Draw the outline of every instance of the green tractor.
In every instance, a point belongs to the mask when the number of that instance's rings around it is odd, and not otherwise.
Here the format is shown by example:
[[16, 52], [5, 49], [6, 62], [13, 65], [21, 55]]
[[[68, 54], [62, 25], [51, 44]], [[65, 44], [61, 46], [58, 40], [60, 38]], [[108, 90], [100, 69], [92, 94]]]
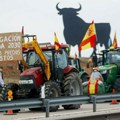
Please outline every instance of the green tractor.
[[[97, 89], [97, 94], [112, 93], [113, 89], [117, 92], [120, 92], [120, 48], [115, 48], [117, 49], [110, 49], [101, 51], [101, 53], [96, 56], [99, 56], [97, 60], [98, 68], [97, 66], [97, 72], [99, 72], [102, 76], [103, 80], [100, 84], [99, 83], [97, 87], [98, 91]], [[89, 82], [83, 84], [84, 93], [86, 93], [84, 94], [88, 93], [88, 83]], [[93, 71], [94, 73], [96, 70], [95, 68]]]
[[102, 59], [99, 58], [98, 61], [98, 67], [99, 65], [98, 69], [99, 71], [102, 75], [104, 79], [105, 92], [108, 93], [110, 92], [111, 93], [114, 88], [117, 91], [115, 92], [120, 92], [120, 48], [116, 48], [116, 49], [103, 50], [101, 55], [103, 56], [101, 57]]

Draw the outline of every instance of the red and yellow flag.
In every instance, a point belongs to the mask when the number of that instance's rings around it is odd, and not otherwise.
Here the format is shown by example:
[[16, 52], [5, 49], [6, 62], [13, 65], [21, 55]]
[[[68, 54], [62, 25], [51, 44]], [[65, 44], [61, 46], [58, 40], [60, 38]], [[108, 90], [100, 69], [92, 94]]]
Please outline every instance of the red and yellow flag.
[[93, 20], [89, 27], [81, 43], [80, 42], [79, 51], [91, 48], [94, 48], [95, 47], [96, 39], [96, 32], [94, 22]]
[[87, 91], [88, 89], [88, 94], [97, 94], [98, 92], [98, 81], [97, 79], [94, 83], [90, 83], [90, 79], [88, 82], [88, 87]]
[[56, 52], [58, 53], [59, 49], [61, 48], [61, 44], [60, 44], [56, 35], [56, 33], [54, 33], [54, 43]]
[[115, 33], [113, 42], [111, 47], [109, 48], [117, 48], [118, 46], [117, 42], [116, 33]]

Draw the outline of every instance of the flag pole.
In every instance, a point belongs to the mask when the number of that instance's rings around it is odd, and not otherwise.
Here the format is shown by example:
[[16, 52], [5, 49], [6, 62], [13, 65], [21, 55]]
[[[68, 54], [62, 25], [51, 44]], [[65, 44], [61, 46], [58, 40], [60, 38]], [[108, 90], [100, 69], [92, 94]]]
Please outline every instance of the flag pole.
[[[96, 35], [95, 47], [93, 51], [93, 55], [95, 53], [96, 56], [97, 54], [96, 53], [97, 47], [96, 47], [98, 39], [96, 29], [95, 24], [93, 19], [92, 23], [94, 24], [94, 27]], [[99, 47], [98, 50], [99, 52]]]
[[79, 45], [78, 45], [79, 57], [80, 59], [81, 55], [81, 51], [79, 49]]
[[[97, 45], [98, 37], [97, 37], [96, 27], [95, 26], [94, 19], [92, 22], [94, 24], [94, 29], [96, 34], [95, 48], [92, 55], [93, 63], [95, 65], [93, 67], [97, 67], [97, 53], [96, 53], [96, 50], [97, 50], [96, 44]], [[98, 48], [99, 49], [99, 48]], [[98, 51], [99, 51], [99, 50]]]
[[24, 36], [24, 26], [22, 26], [22, 32], [21, 30], [22, 34], [22, 43], [26, 42], [25, 41]]

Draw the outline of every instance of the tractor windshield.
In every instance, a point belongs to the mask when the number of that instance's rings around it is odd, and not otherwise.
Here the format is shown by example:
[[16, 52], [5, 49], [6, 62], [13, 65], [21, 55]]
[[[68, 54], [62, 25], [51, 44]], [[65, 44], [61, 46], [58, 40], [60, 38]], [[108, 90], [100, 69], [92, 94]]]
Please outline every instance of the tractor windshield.
[[[27, 62], [29, 66], [38, 65], [42, 63], [42, 62], [38, 54], [34, 51], [31, 51], [28, 53]], [[52, 60], [52, 52], [50, 51], [43, 51], [43, 52], [48, 60]]]
[[109, 51], [111, 52], [107, 52], [105, 60], [107, 65], [108, 64], [114, 63], [120, 66], [120, 52], [118, 51]]
[[[55, 56], [55, 63], [56, 67], [58, 67], [62, 69], [64, 69], [67, 65], [67, 54], [62, 48], [60, 53], [59, 51], [57, 54], [55, 54], [54, 58]], [[28, 65], [32, 67], [33, 66], [39, 66], [40, 64], [44, 64], [43, 63], [38, 54], [34, 51], [29, 51], [27, 54], [27, 58], [26, 63], [27, 61]], [[53, 58], [52, 57], [52, 51], [50, 50], [44, 50], [43, 52], [46, 58], [47, 58], [51, 65], [52, 65], [52, 62], [51, 62]]]
[[55, 59], [56, 67], [58, 67], [62, 69], [64, 69], [67, 65], [67, 56], [66, 58], [67, 55], [65, 51], [63, 50], [62, 49], [60, 53], [59, 51], [56, 55], [55, 53]]
[[75, 58], [77, 59], [73, 58], [70, 58], [69, 56], [68, 60], [68, 64], [73, 66], [79, 70], [81, 69], [80, 66], [79, 61], [80, 63], [79, 59]]
[[27, 61], [28, 65], [31, 66], [35, 65], [36, 64], [41, 63], [41, 61], [38, 55], [38, 53], [37, 55], [34, 51], [30, 51], [28, 54]]

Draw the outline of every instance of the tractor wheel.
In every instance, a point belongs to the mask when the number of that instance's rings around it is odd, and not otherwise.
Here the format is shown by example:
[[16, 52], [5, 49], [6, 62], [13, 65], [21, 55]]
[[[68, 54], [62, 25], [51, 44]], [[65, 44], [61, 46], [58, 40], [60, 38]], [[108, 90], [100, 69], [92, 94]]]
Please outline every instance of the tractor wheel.
[[[3, 97], [1, 93], [0, 96], [0, 102], [3, 101]], [[1, 109], [0, 112], [2, 112]]]
[[29, 108], [30, 111], [41, 111], [43, 109], [41, 108]]
[[120, 78], [117, 78], [115, 83], [114, 86], [116, 92], [120, 92]]
[[8, 97], [7, 92], [8, 94], [8, 90], [12, 90], [13, 94], [13, 98], [14, 100], [17, 99], [17, 95], [16, 92], [19, 88], [19, 86], [15, 83], [8, 83], [7, 86], [6, 84], [2, 90], [2, 94], [4, 98], [4, 100], [8, 100], [7, 95]]
[[[45, 98], [57, 97], [61, 96], [61, 91], [59, 85], [57, 83], [53, 82], [49, 81], [51, 82], [45, 82]], [[44, 107], [40, 108], [29, 108], [30, 111], [36, 111], [40, 110], [44, 111], [47, 109]], [[52, 106], [48, 109], [50, 109], [50, 112], [54, 112], [58, 110], [59, 106]], [[41, 96], [40, 95], [40, 97], [41, 97]]]
[[[2, 91], [3, 101], [7, 101], [8, 99], [8, 90], [12, 90], [13, 94], [13, 100], [16, 100], [17, 98], [16, 92], [19, 88], [19, 86], [15, 83], [9, 83], [3, 87]], [[13, 110], [14, 113], [16, 113], [20, 111], [18, 108], [17, 110]]]
[[[65, 77], [64, 84], [64, 96], [69, 96], [82, 95], [83, 93], [82, 82], [80, 78], [78, 73], [74, 72], [73, 72], [69, 74]], [[65, 110], [70, 109], [76, 109], [80, 108], [80, 104], [74, 104], [76, 105], [70, 104], [72, 105], [63, 105], [64, 109], [67, 109]]]
[[2, 88], [0, 85], [0, 94], [1, 94], [3, 86]]
[[[46, 82], [45, 85], [45, 98], [57, 97], [61, 96], [61, 91], [59, 85], [57, 83], [53, 82], [49, 81], [51, 82]], [[51, 106], [50, 108], [50, 112], [54, 112], [58, 110], [59, 106]], [[43, 110], [45, 110], [44, 108]]]
[[3, 101], [3, 97], [1, 93], [0, 96], [0, 101]]
[[0, 101], [3, 101], [2, 89], [3, 89], [0, 85]]

